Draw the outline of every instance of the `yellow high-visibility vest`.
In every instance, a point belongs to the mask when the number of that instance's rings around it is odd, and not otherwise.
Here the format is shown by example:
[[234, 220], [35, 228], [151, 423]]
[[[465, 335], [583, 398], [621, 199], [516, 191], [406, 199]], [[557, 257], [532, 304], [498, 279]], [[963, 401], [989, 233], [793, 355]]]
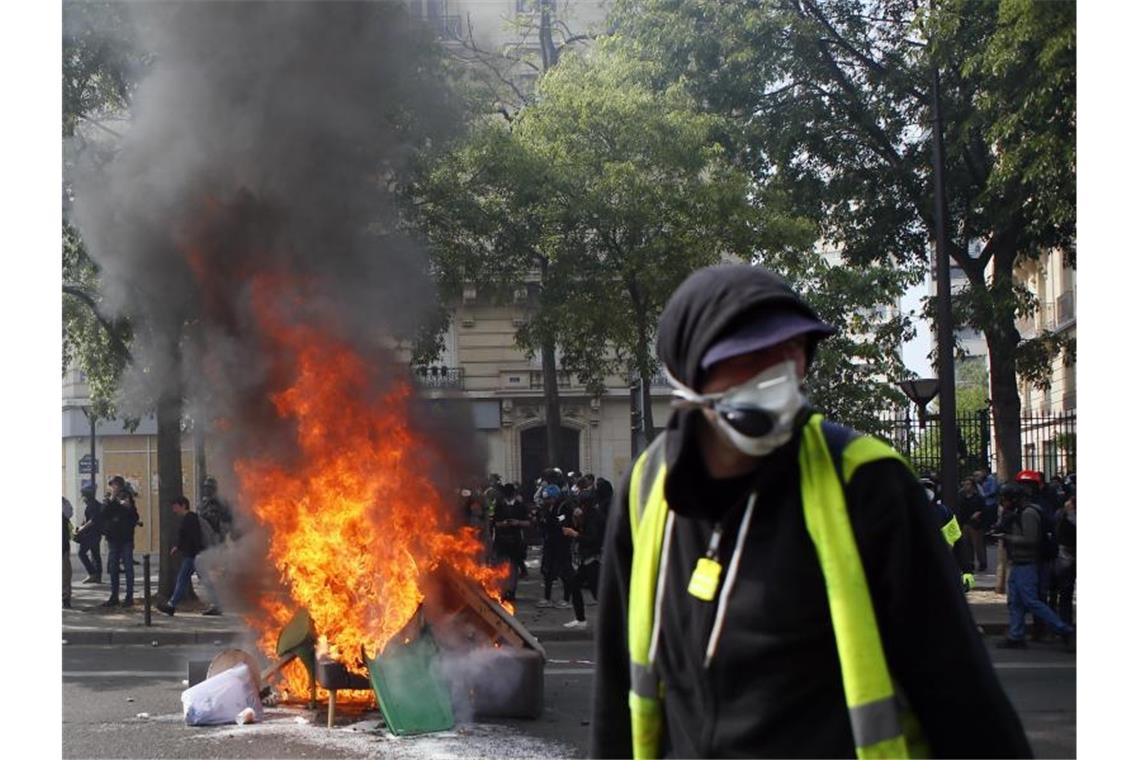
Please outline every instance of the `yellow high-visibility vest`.
[[[842, 673], [843, 686], [858, 758], [912, 757], [924, 752], [919, 729], [909, 712], [901, 708], [888, 669], [864, 571], [847, 512], [843, 488], [858, 467], [872, 461], [891, 458], [906, 461], [885, 443], [868, 436], [856, 436], [841, 449], [841, 461], [833, 462], [824, 432], [822, 415], [814, 414], [804, 427], [798, 454], [801, 492], [806, 525], [822, 568]], [[659, 436], [635, 463], [631, 474], [629, 506], [633, 551], [627, 624], [631, 687], [629, 695], [633, 758], [650, 758], [660, 756], [665, 685], [657, 675], [654, 662], [670, 541], [672, 514], [663, 495], [666, 472], [664, 436]]]

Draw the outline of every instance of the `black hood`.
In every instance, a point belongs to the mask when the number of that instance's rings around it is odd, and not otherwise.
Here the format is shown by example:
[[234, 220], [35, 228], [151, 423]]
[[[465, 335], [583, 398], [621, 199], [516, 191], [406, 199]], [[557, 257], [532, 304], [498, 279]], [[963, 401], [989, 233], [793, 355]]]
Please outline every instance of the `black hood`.
[[783, 278], [760, 266], [742, 265], [721, 265], [701, 269], [690, 275], [673, 294], [663, 310], [658, 324], [657, 355], [672, 375], [690, 388], [697, 389], [701, 358], [712, 344], [724, 333], [744, 318], [761, 308], [776, 306], [801, 312], [818, 319], [813, 310], [803, 301]]

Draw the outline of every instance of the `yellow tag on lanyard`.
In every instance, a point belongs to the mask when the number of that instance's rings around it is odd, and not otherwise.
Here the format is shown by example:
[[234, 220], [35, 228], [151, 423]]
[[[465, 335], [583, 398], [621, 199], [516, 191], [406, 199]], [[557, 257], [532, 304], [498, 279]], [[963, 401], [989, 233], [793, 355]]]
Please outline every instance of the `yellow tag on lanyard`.
[[692, 574], [688, 588], [688, 593], [703, 601], [712, 601], [716, 593], [722, 568], [719, 562], [708, 557], [701, 557], [698, 562]]

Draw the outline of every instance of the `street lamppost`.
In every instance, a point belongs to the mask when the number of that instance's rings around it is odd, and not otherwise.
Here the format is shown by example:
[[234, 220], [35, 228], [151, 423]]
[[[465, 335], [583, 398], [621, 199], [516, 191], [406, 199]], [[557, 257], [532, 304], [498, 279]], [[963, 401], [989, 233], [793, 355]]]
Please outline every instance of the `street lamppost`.
[[[929, 403], [939, 392], [939, 380], [935, 378], [921, 378], [901, 381], [896, 384], [912, 402], [918, 407], [919, 421], [919, 427], [924, 430], [926, 425], [926, 408]], [[909, 459], [913, 457], [911, 441], [913, 432], [911, 426], [910, 406], [908, 404], [906, 411], [905, 429], [906, 433], [906, 453]]]
[[898, 383], [899, 387], [918, 408], [919, 412], [919, 422], [920, 428], [924, 429], [926, 421], [926, 407], [933, 398], [938, 395], [940, 390], [938, 378], [922, 378], [902, 381]]

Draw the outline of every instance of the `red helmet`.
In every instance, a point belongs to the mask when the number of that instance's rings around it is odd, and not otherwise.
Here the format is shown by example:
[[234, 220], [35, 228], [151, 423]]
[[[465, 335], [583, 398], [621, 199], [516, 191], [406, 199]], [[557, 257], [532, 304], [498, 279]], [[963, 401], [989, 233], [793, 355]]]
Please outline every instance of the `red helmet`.
[[1018, 482], [1031, 482], [1039, 485], [1043, 485], [1043, 477], [1041, 473], [1036, 471], [1026, 469], [1017, 473], [1014, 480]]

